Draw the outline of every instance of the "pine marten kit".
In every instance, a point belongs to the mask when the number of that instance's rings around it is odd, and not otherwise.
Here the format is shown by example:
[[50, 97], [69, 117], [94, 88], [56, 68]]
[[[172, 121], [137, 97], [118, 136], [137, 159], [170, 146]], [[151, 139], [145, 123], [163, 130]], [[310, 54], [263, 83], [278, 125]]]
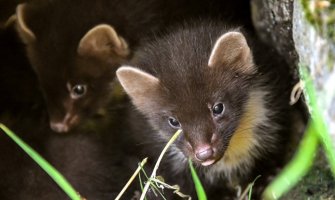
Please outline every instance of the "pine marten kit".
[[[149, 158], [143, 170], [151, 173], [162, 150], [176, 131], [181, 129], [181, 134], [168, 149], [157, 172], [168, 185], [178, 185], [180, 192], [193, 199], [198, 199], [189, 167], [189, 159], [192, 162], [209, 199], [238, 199], [237, 188], [244, 189], [260, 175], [254, 187], [252, 199], [260, 199], [263, 189], [284, 165], [292, 132], [292, 121], [290, 117], [293, 109], [289, 102], [293, 79], [287, 64], [275, 50], [261, 41], [254, 32], [250, 18], [249, 0], [230, 2], [216, 0], [206, 1], [174, 0], [170, 1], [154, 0], [140, 2], [129, 0], [99, 0], [95, 1], [61, 0], [46, 1], [35, 0], [19, 3], [9, 21], [0, 30], [0, 51], [3, 56], [1, 67], [1, 89], [6, 96], [1, 102], [0, 121], [13, 130], [65, 176], [84, 199], [115, 199], [143, 159]], [[0, 157], [3, 164], [0, 168], [0, 199], [67, 199], [66, 194], [26, 155], [11, 141], [3, 133], [0, 138]], [[182, 195], [160, 188], [164, 198], [152, 189], [147, 192], [146, 199], [183, 199]], [[142, 186], [135, 180], [120, 199], [139, 199]]]

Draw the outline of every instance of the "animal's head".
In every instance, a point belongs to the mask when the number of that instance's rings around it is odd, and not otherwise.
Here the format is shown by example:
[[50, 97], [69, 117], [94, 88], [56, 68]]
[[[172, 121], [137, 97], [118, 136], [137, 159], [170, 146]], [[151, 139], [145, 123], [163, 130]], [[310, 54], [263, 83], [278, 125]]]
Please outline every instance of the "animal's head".
[[226, 168], [233, 168], [246, 161], [245, 159], [257, 142], [253, 130], [258, 124], [264, 122], [263, 91], [253, 91], [256, 69], [251, 51], [243, 34], [235, 31], [222, 34], [212, 45], [211, 38], [207, 36], [207, 40], [199, 42], [196, 36], [192, 42], [188, 33], [179, 35], [175, 38], [164, 39], [152, 45], [135, 56], [134, 67], [128, 66], [123, 66], [117, 70], [117, 77], [127, 94], [131, 97], [134, 104], [141, 112], [147, 116], [153, 126], [158, 130], [161, 137], [167, 141], [177, 129], [182, 129], [182, 135], [176, 143], [176, 145], [186, 158], [190, 157], [194, 162], [206, 166], [214, 166], [217, 161], [224, 160]]
[[115, 71], [120, 62], [127, 58], [129, 53], [127, 44], [123, 38], [119, 36], [111, 26], [104, 24], [97, 25], [93, 27], [85, 33], [79, 34], [66, 25], [60, 30], [55, 30], [56, 24], [63, 23], [55, 19], [44, 22], [51, 24], [45, 25], [41, 16], [36, 15], [26, 4], [22, 4], [17, 7], [16, 19], [17, 17], [17, 30], [22, 40], [26, 45], [28, 57], [39, 79], [40, 85], [45, 97], [49, 115], [51, 128], [57, 132], [66, 132], [79, 123], [79, 121], [99, 112], [101, 108], [107, 104], [111, 93], [111, 86], [112, 82], [115, 77]]

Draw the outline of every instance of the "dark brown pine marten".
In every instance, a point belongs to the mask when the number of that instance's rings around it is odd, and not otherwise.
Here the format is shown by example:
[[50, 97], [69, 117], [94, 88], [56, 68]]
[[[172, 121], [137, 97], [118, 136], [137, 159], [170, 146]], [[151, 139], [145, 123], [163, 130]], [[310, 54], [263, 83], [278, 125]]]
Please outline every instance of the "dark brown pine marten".
[[[139, 161], [128, 153], [127, 147], [122, 140], [127, 140], [127, 134], [130, 130], [125, 113], [128, 104], [121, 99], [113, 98], [104, 117], [80, 129], [73, 129], [69, 135], [54, 134], [49, 125], [48, 115], [36, 75], [31, 67], [27, 58], [22, 44], [13, 27], [8, 27], [0, 32], [0, 51], [2, 56], [0, 66], [0, 121], [11, 129], [38, 152], [58, 170], [62, 173], [82, 196], [88, 199], [114, 199], [135, 169]], [[57, 185], [23, 150], [0, 129], [0, 199], [4, 200], [21, 199], [27, 200], [46, 199], [50, 200], [63, 199], [68, 199], [67, 195]], [[134, 194], [130, 192], [125, 195], [124, 199], [130, 199]]]
[[177, 129], [182, 129], [182, 134], [169, 151], [167, 161], [160, 172], [169, 184], [177, 184], [181, 186], [181, 192], [190, 193], [196, 199], [191, 179], [188, 174], [188, 157], [194, 163], [210, 199], [232, 199], [236, 193], [232, 188], [240, 185], [243, 189], [258, 176], [262, 176], [257, 182], [265, 182], [267, 174], [272, 174], [276, 166], [281, 166], [282, 157], [285, 153], [285, 141], [288, 137], [289, 121], [289, 105], [290, 79], [287, 66], [273, 50], [259, 42], [252, 34], [246, 33], [243, 29], [221, 23], [203, 22], [185, 24], [175, 31], [164, 37], [157, 39], [144, 47], [139, 49], [128, 66], [123, 66], [117, 70], [117, 76], [126, 93], [130, 96], [135, 107], [148, 118], [149, 122], [156, 131], [147, 136], [153, 145], [147, 145], [148, 150], [159, 145], [161, 149]]
[[[127, 140], [127, 136], [131, 130], [125, 116], [125, 112], [124, 105], [118, 103], [117, 107], [110, 107], [106, 119], [97, 123], [90, 129], [80, 130], [76, 129], [72, 130], [66, 135], [62, 135], [56, 134], [50, 129], [46, 112], [39, 112], [35, 110], [29, 113], [19, 115], [0, 115], [0, 121], [4, 123], [45, 158], [49, 162], [72, 184], [75, 189], [83, 198], [104, 200], [115, 199], [115, 198], [136, 168], [140, 157], [134, 156], [136, 151], [136, 146]], [[50, 200], [65, 199], [69, 199], [65, 192], [53, 181], [45, 171], [40, 167], [13, 141], [0, 129], [0, 158], [1, 162], [0, 171], [0, 198], [4, 200], [21, 199], [27, 200], [46, 199]], [[127, 192], [122, 199], [131, 199], [134, 194], [135, 183]], [[128, 145], [135, 148], [128, 149]]]

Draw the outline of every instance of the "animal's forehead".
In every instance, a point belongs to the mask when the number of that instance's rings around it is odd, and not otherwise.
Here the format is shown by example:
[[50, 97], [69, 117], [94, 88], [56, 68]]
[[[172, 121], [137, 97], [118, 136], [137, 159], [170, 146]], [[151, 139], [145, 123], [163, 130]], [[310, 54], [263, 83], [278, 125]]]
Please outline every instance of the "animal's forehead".
[[193, 95], [198, 93], [203, 94], [209, 89], [220, 87], [225, 88], [234, 76], [234, 73], [231, 66], [220, 66], [212, 68], [208, 66], [209, 59], [216, 37], [221, 35], [218, 33], [212, 35], [204, 30], [196, 29], [192, 32], [184, 30], [179, 32], [164, 39], [162, 39], [145, 48], [139, 53], [135, 59], [135, 67], [136, 65], [160, 79], [164, 86], [171, 90], [175, 89], [176, 93], [185, 94], [189, 93]]
[[226, 91], [223, 86], [222, 88], [218, 85], [213, 88], [213, 84], [208, 83], [208, 80], [203, 79], [193, 80], [188, 80], [184, 79], [177, 84], [174, 82], [161, 82], [161, 83], [165, 89], [164, 92], [163, 97], [167, 100], [170, 105], [175, 105], [174, 110], [183, 112], [192, 111], [190, 110], [197, 111], [195, 110], [203, 111], [204, 109], [208, 110], [208, 106], [214, 102], [222, 100], [225, 96]]
[[[204, 76], [200, 78], [194, 79], [182, 79], [178, 83], [174, 82], [162, 81], [161, 83], [165, 89], [162, 96], [166, 101], [169, 108], [171, 108], [173, 113], [177, 115], [182, 116], [202, 115], [202, 113], [209, 113], [209, 107], [213, 106], [216, 103], [221, 102], [225, 104], [229, 110], [236, 109], [242, 106], [243, 103], [248, 96], [249, 89], [248, 85], [245, 80], [236, 78], [231, 74], [225, 74], [219, 76], [221, 77], [214, 76], [210, 76], [211, 74], [209, 72], [209, 76]], [[222, 77], [222, 76], [233, 76], [233, 77]]]
[[223, 93], [227, 90], [229, 90], [236, 85], [241, 84], [239, 83], [244, 81], [241, 79], [235, 78], [235, 73], [232, 71], [221, 69], [214, 69], [209, 67], [205, 64], [199, 65], [189, 64], [191, 65], [184, 65], [183, 67], [173, 66], [167, 66], [170, 70], [165, 70], [161, 72], [157, 76], [163, 86], [169, 91], [180, 96], [192, 97], [196, 97], [211, 96], [215, 94]]

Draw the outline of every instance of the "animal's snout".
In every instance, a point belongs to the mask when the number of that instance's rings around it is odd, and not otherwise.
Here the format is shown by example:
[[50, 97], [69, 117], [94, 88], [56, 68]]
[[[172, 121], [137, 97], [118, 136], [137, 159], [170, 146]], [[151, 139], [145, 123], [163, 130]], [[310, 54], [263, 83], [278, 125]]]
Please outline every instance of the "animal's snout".
[[79, 119], [78, 115], [72, 115], [68, 113], [68, 114], [64, 115], [66, 116], [61, 121], [51, 120], [50, 125], [51, 129], [56, 132], [60, 133], [64, 133], [69, 131], [72, 127], [79, 123]]
[[197, 159], [202, 162], [208, 160], [208, 159], [212, 159], [214, 155], [214, 151], [212, 147], [209, 145], [203, 145], [199, 147], [195, 150], [195, 155], [196, 159]]
[[62, 122], [50, 122], [50, 126], [53, 131], [60, 133], [68, 132], [69, 128], [70, 127], [66, 124]]

